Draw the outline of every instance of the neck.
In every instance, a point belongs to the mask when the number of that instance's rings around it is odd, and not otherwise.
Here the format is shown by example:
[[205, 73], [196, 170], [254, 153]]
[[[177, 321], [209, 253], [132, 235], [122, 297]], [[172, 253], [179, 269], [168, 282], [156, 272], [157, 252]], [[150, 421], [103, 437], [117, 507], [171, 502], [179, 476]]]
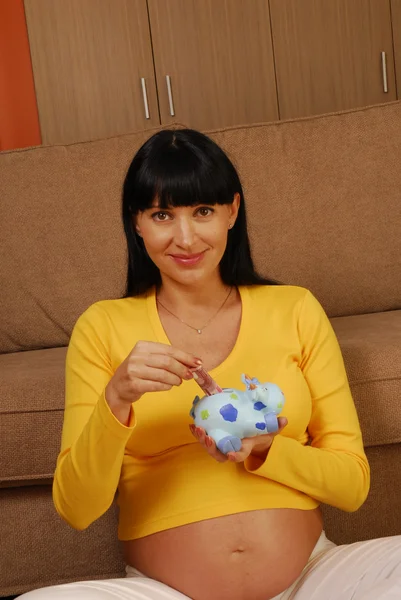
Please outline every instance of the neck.
[[222, 302], [229, 291], [230, 287], [224, 284], [219, 274], [214, 278], [209, 278], [207, 283], [203, 281], [193, 285], [185, 285], [178, 282], [162, 278], [162, 283], [157, 292], [158, 298], [172, 310], [201, 309], [213, 308], [217, 306]]

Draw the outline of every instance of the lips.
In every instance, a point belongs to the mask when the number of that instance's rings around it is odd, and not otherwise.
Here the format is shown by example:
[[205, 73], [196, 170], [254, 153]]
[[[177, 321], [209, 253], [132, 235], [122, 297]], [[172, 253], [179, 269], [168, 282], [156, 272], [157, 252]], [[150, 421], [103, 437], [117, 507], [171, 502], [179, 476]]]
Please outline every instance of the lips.
[[203, 259], [204, 253], [205, 252], [201, 252], [201, 253], [189, 255], [175, 254], [171, 254], [170, 256], [177, 264], [190, 266], [194, 265], [198, 263]]

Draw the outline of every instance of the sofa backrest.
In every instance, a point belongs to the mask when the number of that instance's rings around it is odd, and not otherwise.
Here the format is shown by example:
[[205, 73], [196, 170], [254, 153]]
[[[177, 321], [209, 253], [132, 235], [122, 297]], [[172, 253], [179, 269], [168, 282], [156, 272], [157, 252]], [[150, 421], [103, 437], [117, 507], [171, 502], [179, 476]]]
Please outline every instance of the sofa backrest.
[[286, 283], [305, 286], [316, 294], [330, 317], [401, 309], [401, 101], [357, 110], [289, 121], [218, 130], [208, 133], [234, 159], [243, 182], [255, 263], [262, 273]]
[[[238, 168], [244, 185], [251, 238], [256, 265], [262, 273], [289, 284], [303, 285], [314, 292], [330, 316], [356, 314], [401, 308], [401, 102], [358, 110], [292, 121], [237, 127], [209, 132], [210, 136], [226, 150]], [[104, 140], [0, 153], [0, 217], [1, 239], [0, 286], [0, 353], [66, 345], [76, 318], [96, 300], [121, 296], [125, 286], [126, 252], [120, 215], [121, 185], [130, 160], [140, 146], [153, 132], [146, 131]]]

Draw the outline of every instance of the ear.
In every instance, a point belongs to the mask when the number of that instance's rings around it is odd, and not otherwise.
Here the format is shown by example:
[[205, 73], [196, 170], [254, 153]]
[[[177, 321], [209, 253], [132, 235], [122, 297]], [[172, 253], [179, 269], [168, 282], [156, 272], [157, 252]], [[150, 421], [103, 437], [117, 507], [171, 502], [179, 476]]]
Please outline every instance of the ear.
[[234, 196], [233, 202], [229, 205], [229, 229], [231, 229], [234, 225], [237, 218], [239, 208], [240, 204], [240, 197], [239, 193], [235, 193]]
[[250, 389], [250, 382], [251, 378], [247, 375], [246, 374], [242, 374], [241, 377], [242, 382], [246, 385], [246, 390], [249, 391]]
[[138, 236], [142, 237], [142, 236], [139, 224], [138, 223], [138, 215], [132, 217], [132, 219], [133, 225]]

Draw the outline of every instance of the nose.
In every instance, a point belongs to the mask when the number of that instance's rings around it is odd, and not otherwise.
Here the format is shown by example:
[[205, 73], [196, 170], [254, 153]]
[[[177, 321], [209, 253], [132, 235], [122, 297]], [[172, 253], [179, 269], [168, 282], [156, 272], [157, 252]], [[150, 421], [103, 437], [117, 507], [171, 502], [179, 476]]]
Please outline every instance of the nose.
[[174, 236], [174, 241], [177, 246], [182, 248], [186, 250], [190, 249], [196, 241], [196, 236], [197, 236], [195, 224], [192, 219], [191, 219], [186, 216], [182, 216], [176, 219], [175, 225]]

